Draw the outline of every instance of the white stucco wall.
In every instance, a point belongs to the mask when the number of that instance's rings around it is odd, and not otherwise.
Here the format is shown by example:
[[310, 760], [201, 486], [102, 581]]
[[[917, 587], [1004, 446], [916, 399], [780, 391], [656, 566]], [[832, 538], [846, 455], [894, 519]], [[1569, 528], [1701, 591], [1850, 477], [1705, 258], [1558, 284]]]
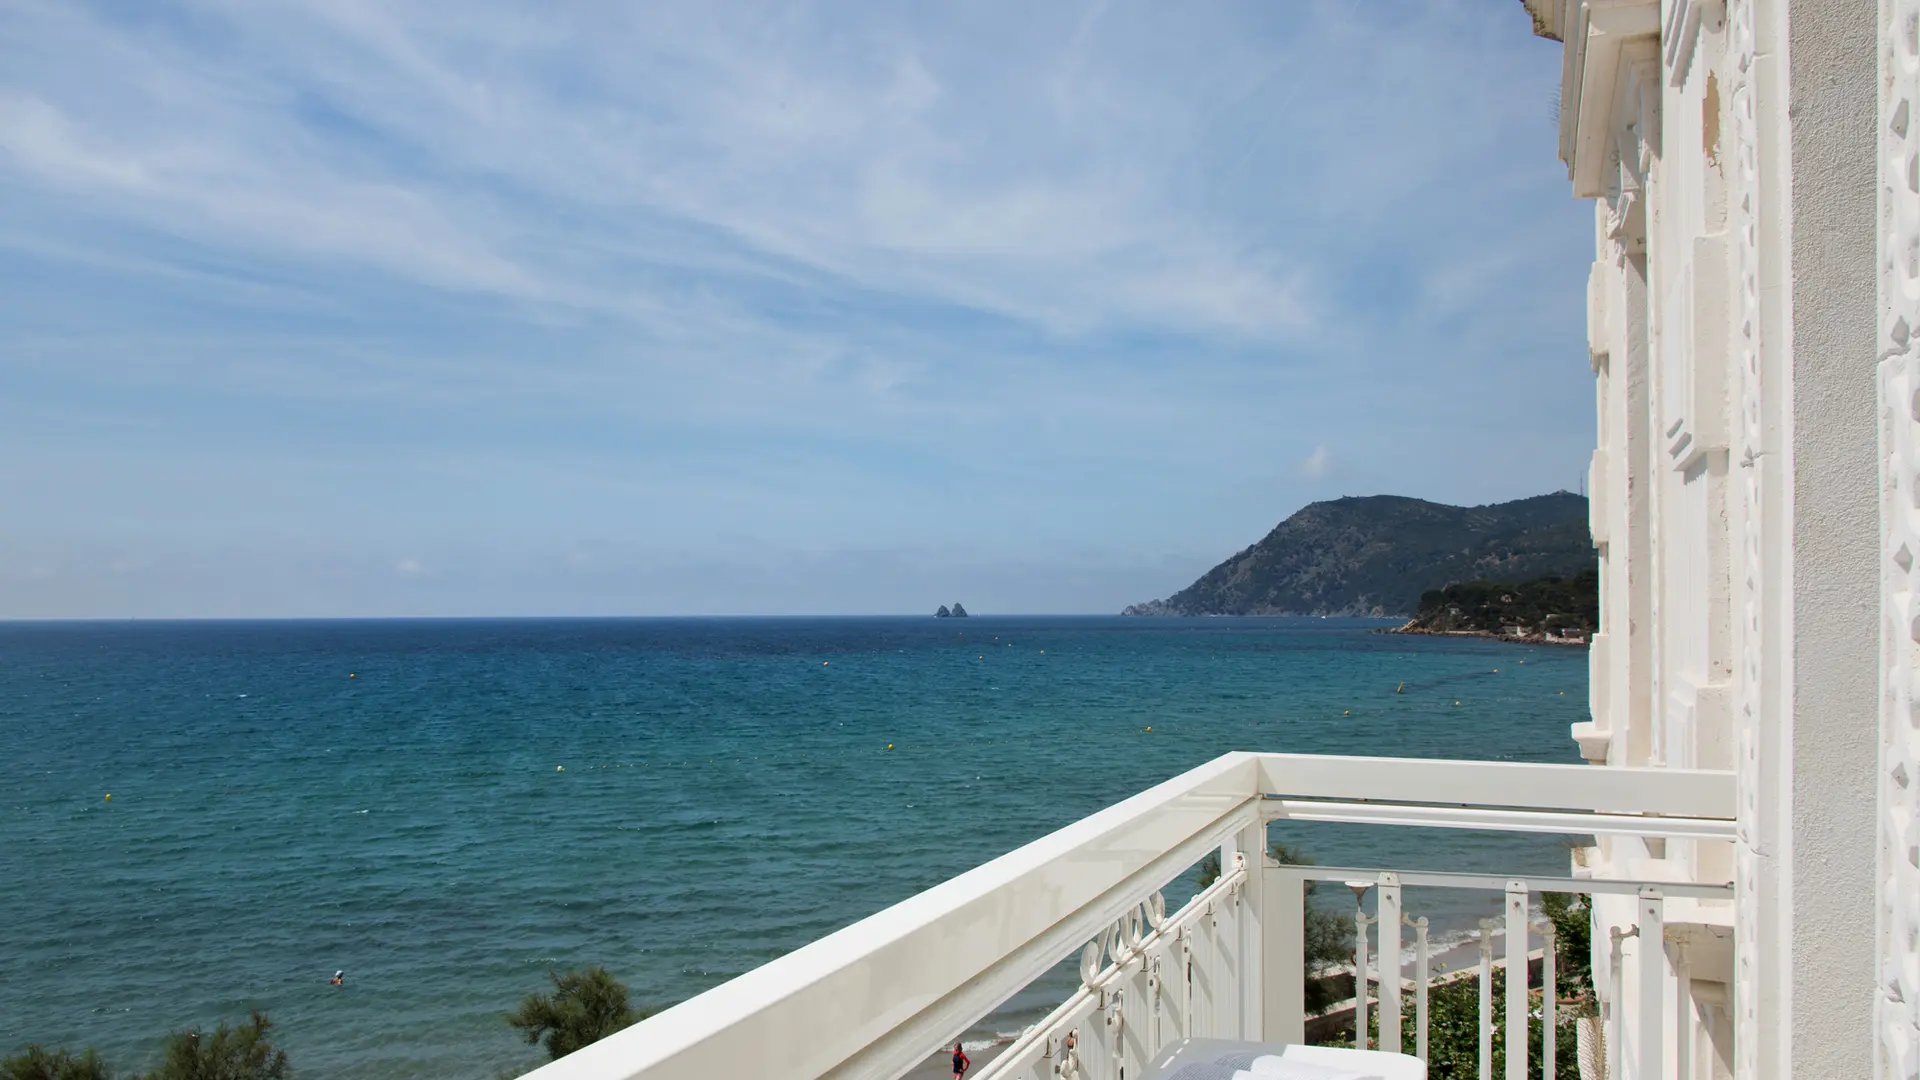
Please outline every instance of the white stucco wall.
[[[1529, 0], [1539, 31], [1565, 40], [1562, 147], [1578, 195], [1596, 198], [1596, 256], [1588, 310], [1601, 420], [1594, 482], [1605, 632], [1593, 651], [1594, 721], [1576, 732], [1611, 765], [1733, 768], [1739, 777], [1741, 842], [1733, 846], [1603, 844], [1596, 872], [1736, 881], [1735, 910], [1698, 912], [1670, 930], [1667, 952], [1628, 949], [1628, 987], [1641, 963], [1669, 965], [1684, 942], [1733, 930], [1735, 956], [1694, 965], [1702, 986], [1690, 1014], [1699, 1068], [1753, 1077], [1871, 1075], [1877, 970], [1872, 921], [1879, 910], [1883, 942], [1906, 941], [1920, 924], [1920, 897], [1904, 922], [1876, 901], [1874, 855], [1913, 843], [1881, 839], [1874, 797], [1878, 780], [1914, 803], [1920, 777], [1879, 769], [1882, 599], [1876, 327], [1894, 325], [1876, 311], [1876, 25], [1889, 39], [1906, 33], [1908, 68], [1920, 62], [1907, 21], [1877, 9], [1920, 9], [1920, 0], [1660, 0]], [[1920, 456], [1920, 398], [1908, 405], [1914, 427], [1904, 445]], [[1597, 938], [1629, 915], [1601, 904]], [[1887, 461], [1898, 471], [1920, 492], [1920, 462]], [[1677, 982], [1668, 988], [1666, 1037], [1678, 1021]], [[1920, 1024], [1902, 1022], [1912, 1034], [1907, 1062], [1920, 1061]], [[1639, 1002], [1621, 1001], [1632, 1044]], [[1920, 255], [1914, 255], [1904, 285], [1920, 284]], [[1920, 288], [1902, 296], [1920, 323]], [[1912, 672], [1906, 699], [1920, 698], [1920, 671]], [[1909, 559], [1920, 564], [1920, 512]], [[1894, 170], [1910, 194], [1909, 157]]]
[[1878, 440], [1875, 395], [1876, 137], [1875, 0], [1824, 0], [1787, 6], [1787, 105], [1791, 137], [1790, 282], [1792, 393], [1791, 488], [1793, 507], [1790, 829], [1783, 852], [1791, 915], [1790, 1069], [1794, 1076], [1871, 1076], [1876, 972], [1872, 935], [1861, 931], [1874, 920], [1875, 792], [1879, 667]]

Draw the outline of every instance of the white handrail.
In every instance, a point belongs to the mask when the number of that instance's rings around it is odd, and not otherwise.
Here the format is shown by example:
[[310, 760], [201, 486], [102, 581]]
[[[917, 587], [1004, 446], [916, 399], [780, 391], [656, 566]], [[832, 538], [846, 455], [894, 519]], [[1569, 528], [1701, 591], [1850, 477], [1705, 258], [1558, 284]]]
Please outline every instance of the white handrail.
[[698, 1080], [727, 1076], [890, 1080], [960, 1033], [1240, 829], [1255, 822], [1257, 757], [1229, 753], [747, 973], [529, 1074], [538, 1080]]

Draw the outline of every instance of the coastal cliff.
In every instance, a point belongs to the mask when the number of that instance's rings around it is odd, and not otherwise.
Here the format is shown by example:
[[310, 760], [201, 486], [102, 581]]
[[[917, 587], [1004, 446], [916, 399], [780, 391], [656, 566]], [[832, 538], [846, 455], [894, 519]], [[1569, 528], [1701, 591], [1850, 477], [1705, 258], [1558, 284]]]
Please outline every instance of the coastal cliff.
[[1424, 592], [1453, 584], [1483, 580], [1517, 581], [1554, 576], [1570, 579], [1595, 566], [1584, 497], [1563, 491], [1510, 502], [1476, 507], [1458, 507], [1398, 496], [1349, 497], [1310, 504], [1280, 523], [1266, 537], [1215, 567], [1187, 588], [1164, 599], [1126, 607], [1124, 615], [1249, 615], [1414, 616]]

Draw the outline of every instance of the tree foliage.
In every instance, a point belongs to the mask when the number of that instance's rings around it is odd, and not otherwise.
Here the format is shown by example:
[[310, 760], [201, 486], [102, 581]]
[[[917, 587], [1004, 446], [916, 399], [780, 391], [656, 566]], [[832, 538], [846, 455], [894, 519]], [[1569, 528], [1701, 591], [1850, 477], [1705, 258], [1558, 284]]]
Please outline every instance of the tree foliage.
[[248, 1022], [232, 1028], [223, 1023], [210, 1035], [199, 1032], [181, 1032], [170, 1037], [165, 1045], [161, 1066], [142, 1080], [284, 1080], [291, 1075], [287, 1055], [273, 1046], [266, 1037], [273, 1024], [264, 1013], [254, 1009]]
[[1568, 578], [1549, 576], [1522, 582], [1478, 580], [1423, 592], [1416, 621], [1420, 628], [1435, 631], [1479, 631], [1499, 634], [1504, 627], [1519, 626], [1529, 633], [1560, 635], [1569, 629], [1589, 634], [1599, 625], [1598, 571], [1588, 570]]
[[1576, 894], [1548, 893], [1542, 895], [1542, 908], [1555, 929], [1556, 980], [1562, 1003], [1578, 1016], [1598, 1016], [1598, 1002], [1592, 978], [1592, 914], [1586, 897]]
[[80, 1055], [74, 1055], [65, 1050], [48, 1051], [37, 1045], [30, 1045], [21, 1054], [0, 1061], [0, 1080], [111, 1080], [112, 1073], [91, 1049]]
[[554, 992], [530, 994], [506, 1021], [520, 1031], [529, 1045], [543, 1044], [554, 1061], [633, 1024], [646, 1015], [630, 1007], [628, 988], [603, 968], [598, 966], [562, 974], [549, 973], [555, 987]]

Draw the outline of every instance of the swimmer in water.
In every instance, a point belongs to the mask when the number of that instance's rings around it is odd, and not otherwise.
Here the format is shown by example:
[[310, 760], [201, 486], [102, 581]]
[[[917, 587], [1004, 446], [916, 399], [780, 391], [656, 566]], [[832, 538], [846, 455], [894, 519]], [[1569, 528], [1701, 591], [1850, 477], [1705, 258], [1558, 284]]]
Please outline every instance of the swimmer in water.
[[344, 969], [335, 972], [330, 981], [330, 986], [338, 988], [344, 986]]

